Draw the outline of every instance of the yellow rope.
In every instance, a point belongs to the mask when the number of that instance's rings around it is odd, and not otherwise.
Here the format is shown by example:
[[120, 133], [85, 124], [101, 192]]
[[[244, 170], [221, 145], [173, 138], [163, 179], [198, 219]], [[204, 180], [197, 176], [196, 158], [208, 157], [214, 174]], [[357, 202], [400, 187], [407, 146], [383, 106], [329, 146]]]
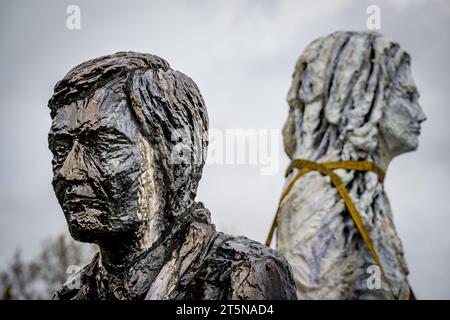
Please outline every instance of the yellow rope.
[[383, 170], [373, 163], [365, 161], [345, 161], [322, 163], [322, 164], [310, 161], [299, 159], [292, 161], [286, 172], [286, 176], [295, 168], [299, 169], [298, 173], [291, 181], [287, 187], [281, 195], [277, 212], [273, 220], [272, 225], [265, 243], [268, 246], [270, 246], [275, 231], [277, 227], [277, 219], [282, 202], [287, 196], [298, 179], [306, 173], [312, 171], [318, 171], [323, 174], [329, 176], [333, 184], [343, 199], [346, 206], [357, 228], [369, 250], [373, 258], [380, 270], [387, 283], [389, 283], [378, 255], [374, 247], [370, 237], [364, 225], [360, 215], [353, 202], [347, 190], [339, 176], [332, 171], [334, 169], [345, 169], [361, 171], [371, 171], [377, 173], [379, 180], [383, 183], [385, 175]]

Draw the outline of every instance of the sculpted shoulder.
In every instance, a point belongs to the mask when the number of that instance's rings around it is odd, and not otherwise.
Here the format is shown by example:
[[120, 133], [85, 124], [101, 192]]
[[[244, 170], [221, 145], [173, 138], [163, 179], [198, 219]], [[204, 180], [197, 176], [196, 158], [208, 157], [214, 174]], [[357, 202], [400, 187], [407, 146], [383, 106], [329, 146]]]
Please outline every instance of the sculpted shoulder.
[[218, 233], [212, 252], [214, 259], [218, 265], [227, 266], [224, 268], [216, 268], [222, 272], [219, 278], [229, 277], [230, 284], [229, 299], [248, 299], [261, 300], [270, 299], [274, 300], [281, 299], [297, 299], [295, 291], [295, 285], [290, 268], [286, 260], [278, 251], [243, 236], [232, 236]]

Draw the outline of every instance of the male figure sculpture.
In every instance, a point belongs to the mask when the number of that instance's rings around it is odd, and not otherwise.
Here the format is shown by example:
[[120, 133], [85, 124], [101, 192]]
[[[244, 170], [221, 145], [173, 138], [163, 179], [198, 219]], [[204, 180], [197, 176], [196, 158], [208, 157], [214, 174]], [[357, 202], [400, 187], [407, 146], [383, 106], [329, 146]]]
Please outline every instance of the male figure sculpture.
[[197, 87], [191, 79], [180, 72], [172, 70], [167, 62], [153, 55], [128, 52], [120, 52], [85, 62], [74, 68], [55, 86], [54, 94], [49, 102], [52, 120], [49, 136], [49, 147], [53, 154], [53, 187], [66, 218], [70, 233], [76, 240], [98, 244], [100, 251], [79, 274], [80, 287], [65, 285], [53, 297], [61, 299], [296, 299], [295, 285], [287, 263], [279, 253], [244, 237], [234, 237], [217, 232], [210, 220], [209, 211], [200, 203], [194, 201], [206, 154], [208, 120], [205, 105]]
[[[388, 198], [382, 184], [384, 173], [393, 157], [417, 149], [420, 125], [426, 118], [418, 103], [418, 93], [410, 72], [410, 56], [396, 43], [390, 41], [375, 33], [337, 32], [316, 40], [307, 47], [297, 62], [288, 96], [289, 114], [283, 130], [285, 152], [293, 160], [298, 159], [307, 160], [310, 167], [293, 185], [280, 204], [277, 218], [278, 230], [278, 248], [292, 266], [299, 299], [408, 299], [412, 295], [407, 279], [408, 271], [401, 242], [396, 232]], [[331, 178], [331, 174], [324, 174], [325, 168], [316, 164], [339, 162], [328, 166], [338, 177]], [[342, 161], [355, 162], [356, 170], [341, 168]], [[287, 179], [286, 188], [300, 171], [294, 167]], [[359, 212], [362, 225], [357, 225], [351, 213]], [[347, 189], [350, 199], [343, 199]], [[372, 171], [366, 171], [361, 165], [370, 167]], [[351, 201], [355, 206], [351, 211]]]

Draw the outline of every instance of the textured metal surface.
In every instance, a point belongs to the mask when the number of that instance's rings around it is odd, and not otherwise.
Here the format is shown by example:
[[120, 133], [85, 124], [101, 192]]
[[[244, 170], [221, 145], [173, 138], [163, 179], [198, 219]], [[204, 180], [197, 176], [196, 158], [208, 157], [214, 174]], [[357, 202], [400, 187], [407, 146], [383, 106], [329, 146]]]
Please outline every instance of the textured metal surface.
[[54, 190], [65, 215], [70, 232], [75, 239], [98, 244], [101, 252], [78, 274], [82, 286], [74, 288], [67, 284], [55, 294], [54, 298], [65, 299], [296, 299], [295, 285], [287, 263], [278, 252], [244, 237], [233, 237], [217, 232], [211, 223], [208, 210], [194, 201], [206, 154], [208, 122], [206, 108], [197, 86], [188, 76], [171, 69], [166, 61], [153, 55], [128, 52], [121, 52], [88, 61], [72, 69], [55, 87], [55, 92], [49, 103], [53, 122], [49, 134], [49, 147], [53, 154]]

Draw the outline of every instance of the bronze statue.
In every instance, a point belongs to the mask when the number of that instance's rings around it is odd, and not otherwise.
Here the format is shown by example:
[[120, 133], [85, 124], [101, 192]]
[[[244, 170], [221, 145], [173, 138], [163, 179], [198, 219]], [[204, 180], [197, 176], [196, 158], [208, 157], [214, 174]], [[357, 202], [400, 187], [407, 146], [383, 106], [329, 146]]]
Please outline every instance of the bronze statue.
[[75, 240], [98, 244], [100, 251], [79, 274], [81, 285], [77, 288], [66, 285], [54, 294], [56, 299], [296, 299], [295, 286], [288, 264], [278, 252], [242, 236], [234, 237], [216, 231], [207, 209], [195, 200], [197, 186], [201, 176], [207, 148], [208, 119], [205, 104], [195, 83], [183, 73], [172, 70], [166, 61], [153, 55], [128, 52], [121, 52], [85, 62], [72, 69], [55, 87], [54, 94], [49, 102], [52, 120], [49, 136], [49, 147], [53, 154], [53, 186], [58, 200], [64, 212], [71, 235]]

